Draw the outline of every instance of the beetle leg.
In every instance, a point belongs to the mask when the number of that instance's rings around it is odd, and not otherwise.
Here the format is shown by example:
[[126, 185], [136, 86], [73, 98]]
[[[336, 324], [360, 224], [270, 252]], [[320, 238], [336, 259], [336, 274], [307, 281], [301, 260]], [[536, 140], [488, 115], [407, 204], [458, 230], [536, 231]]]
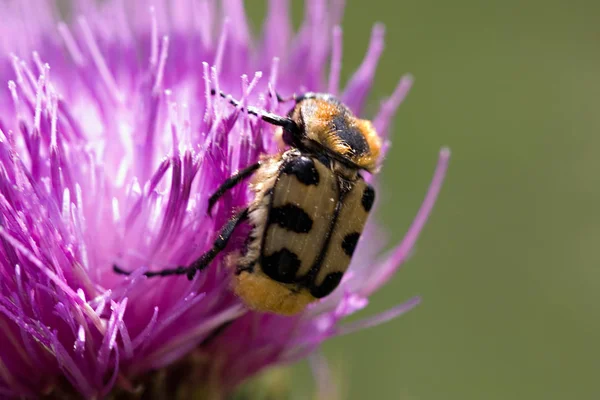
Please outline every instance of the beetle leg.
[[243, 180], [251, 175], [261, 166], [261, 161], [246, 167], [230, 177], [222, 183], [209, 199], [207, 213], [211, 216], [211, 212], [214, 205], [226, 192], [234, 187], [238, 184]]
[[[147, 271], [144, 275], [148, 277], [179, 275], [187, 275], [188, 279], [192, 280], [196, 273], [206, 268], [210, 263], [226, 246], [236, 227], [248, 218], [248, 208], [246, 208], [231, 218], [222, 228], [213, 244], [212, 248], [205, 253], [196, 260], [187, 266], [179, 266], [175, 268], [159, 270], [160, 271]], [[125, 275], [129, 275], [132, 273], [122, 269], [116, 265], [113, 265], [114, 272]]]

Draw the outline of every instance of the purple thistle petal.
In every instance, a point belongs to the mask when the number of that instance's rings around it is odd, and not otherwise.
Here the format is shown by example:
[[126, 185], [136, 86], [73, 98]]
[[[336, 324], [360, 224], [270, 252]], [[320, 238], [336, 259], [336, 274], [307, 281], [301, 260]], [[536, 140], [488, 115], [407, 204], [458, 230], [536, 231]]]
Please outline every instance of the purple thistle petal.
[[268, 11], [263, 28], [262, 49], [262, 58], [268, 62], [275, 57], [279, 57], [287, 52], [292, 35], [291, 28], [292, 26], [289, 14], [290, 0], [269, 0], [268, 5]]
[[408, 231], [401, 243], [398, 245], [376, 271], [376, 272], [369, 277], [365, 277], [366, 281], [362, 283], [360, 291], [364, 296], [368, 296], [374, 292], [390, 279], [390, 278], [404, 262], [413, 248], [432, 210], [444, 180], [448, 165], [450, 154], [449, 149], [445, 148], [440, 151], [437, 167], [424, 201], [421, 206]]
[[383, 51], [384, 45], [385, 27], [381, 24], [377, 24], [373, 27], [369, 47], [361, 65], [350, 80], [341, 97], [342, 101], [351, 109], [356, 113], [360, 115], [365, 101], [371, 87], [380, 55]]
[[326, 357], [318, 350], [310, 354], [308, 358], [313, 374], [313, 378], [316, 382], [317, 390], [316, 399], [330, 399], [332, 400], [340, 398], [339, 391], [335, 384], [334, 380], [331, 373]]
[[338, 26], [333, 27], [332, 50], [330, 68], [329, 76], [328, 93], [336, 95], [338, 94], [339, 88], [340, 73], [342, 64], [342, 29]]
[[157, 322], [158, 314], [159, 310], [158, 307], [154, 307], [154, 311], [150, 320], [147, 325], [139, 335], [133, 340], [132, 345], [134, 350], [145, 343], [148, 343], [147, 339], [149, 338], [152, 333]]
[[[397, 109], [404, 100], [413, 84], [413, 77], [410, 75], [406, 75], [401, 78], [392, 95], [387, 100], [383, 102], [378, 113], [374, 119], [373, 124], [376, 130], [385, 138], [387, 137], [388, 130], [390, 122], [394, 115]], [[387, 149], [387, 145], [383, 152], [385, 154]]]
[[339, 326], [336, 329], [335, 335], [340, 336], [352, 333], [356, 331], [365, 329], [382, 324], [403, 314], [409, 311], [418, 305], [422, 299], [416, 297], [404, 303], [394, 307], [384, 312], [369, 318], [346, 324]]
[[123, 97], [117, 86], [114, 78], [111, 73], [99, 48], [93, 33], [87, 21], [84, 17], [79, 17], [78, 20], [79, 27], [82, 33], [84, 42], [86, 44], [91, 56], [93, 62], [98, 72], [101, 79], [113, 100], [120, 103], [123, 101]]

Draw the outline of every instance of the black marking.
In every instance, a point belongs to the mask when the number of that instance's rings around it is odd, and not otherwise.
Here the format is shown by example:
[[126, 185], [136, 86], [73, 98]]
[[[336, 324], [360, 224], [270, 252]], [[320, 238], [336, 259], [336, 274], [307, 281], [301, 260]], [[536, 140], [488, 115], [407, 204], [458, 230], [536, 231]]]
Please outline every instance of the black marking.
[[269, 217], [269, 224], [276, 224], [285, 229], [297, 233], [308, 233], [312, 228], [313, 222], [309, 215], [301, 208], [295, 205], [287, 203], [283, 206], [270, 208]]
[[292, 159], [288, 161], [284, 167], [282, 172], [289, 175], [294, 175], [299, 181], [305, 185], [318, 185], [320, 177], [313, 160], [310, 158], [305, 156], [301, 156]]
[[354, 233], [347, 234], [344, 238], [342, 242], [341, 246], [343, 250], [348, 257], [352, 257], [353, 254], [360, 236], [360, 233], [356, 232], [352, 232]]
[[372, 186], [368, 185], [367, 185], [363, 193], [362, 200], [362, 205], [366, 212], [370, 212], [371, 209], [373, 205], [375, 198], [375, 192]]
[[340, 282], [343, 276], [343, 272], [332, 272], [326, 276], [323, 282], [320, 286], [313, 285], [310, 289], [310, 294], [316, 298], [322, 298], [328, 295], [336, 289]]
[[268, 256], [262, 256], [261, 265], [262, 269], [267, 276], [279, 282], [286, 283], [291, 283], [295, 281], [296, 275], [301, 265], [301, 261], [296, 254], [286, 248], [284, 248]]
[[369, 152], [369, 146], [362, 132], [356, 127], [348, 124], [347, 114], [341, 113], [334, 117], [332, 121], [333, 127], [338, 137], [350, 147], [355, 155], [362, 155]]

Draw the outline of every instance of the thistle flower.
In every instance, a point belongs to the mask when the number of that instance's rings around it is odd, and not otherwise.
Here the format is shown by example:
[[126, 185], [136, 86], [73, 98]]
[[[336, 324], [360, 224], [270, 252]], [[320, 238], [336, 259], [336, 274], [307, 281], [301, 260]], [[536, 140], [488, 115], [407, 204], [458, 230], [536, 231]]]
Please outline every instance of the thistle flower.
[[[418, 304], [417, 297], [381, 314], [352, 324], [343, 324], [341, 319], [366, 307], [369, 296], [390, 279], [409, 254], [439, 192], [449, 156], [443, 149], [427, 196], [403, 242], [383, 257], [379, 229], [371, 219], [343, 281], [334, 293], [293, 318], [249, 311], [229, 290], [230, 273], [221, 257], [191, 282], [184, 277], [145, 279], [145, 270], [188, 264], [209, 248], [218, 230], [234, 209], [251, 201], [244, 184], [227, 195], [210, 217], [206, 215], [208, 197], [224, 179], [263, 155], [278, 152], [271, 126], [211, 95], [210, 89], [222, 90], [254, 106], [283, 115], [288, 110], [272, 94], [322, 90], [337, 95], [360, 116], [383, 45], [383, 27], [375, 25], [366, 57], [344, 90], [338, 91], [341, 56], [340, 1], [329, 8], [324, 0], [307, 0], [306, 17], [297, 35], [292, 32], [286, 1], [271, 0], [261, 40], [252, 42], [241, 0], [224, 0], [221, 9], [212, 2], [177, 2], [177, 7], [158, 0], [153, 8], [145, 2], [109, 0], [100, 4], [90, 0], [76, 2], [71, 23], [59, 22], [51, 2], [16, 1], [2, 4], [0, 81], [7, 83], [0, 98], [0, 397], [68, 397], [143, 396], [220, 397], [227, 395], [236, 385], [266, 367], [296, 361], [316, 351], [325, 339], [385, 322]], [[387, 139], [389, 123], [411, 84], [411, 77], [404, 77], [372, 121], [380, 134]], [[114, 262], [134, 272], [126, 278], [112, 272]], [[233, 238], [230, 250], [243, 245], [242, 233]], [[327, 80], [322, 68], [330, 60]]]

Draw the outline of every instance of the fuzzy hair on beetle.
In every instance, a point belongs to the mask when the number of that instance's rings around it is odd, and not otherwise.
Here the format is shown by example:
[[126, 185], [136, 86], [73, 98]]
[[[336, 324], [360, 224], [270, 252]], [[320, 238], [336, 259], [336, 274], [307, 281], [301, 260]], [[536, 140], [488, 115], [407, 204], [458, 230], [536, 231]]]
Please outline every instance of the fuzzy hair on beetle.
[[[278, 154], [262, 156], [259, 161], [241, 170], [223, 182], [209, 199], [208, 213], [225, 193], [251, 176], [250, 189], [255, 196], [247, 207], [236, 213], [221, 229], [211, 248], [190, 265], [144, 273], [148, 277], [186, 275], [191, 281], [197, 272], [207, 268], [215, 257], [224, 250], [231, 235], [241, 223], [246, 222], [252, 227], [242, 251], [229, 255], [227, 262], [233, 268], [232, 289], [249, 308], [259, 311], [288, 315], [298, 314], [310, 303], [327, 296], [338, 286], [348, 266], [375, 199], [375, 190], [361, 177], [361, 171], [376, 172], [381, 145], [381, 140], [370, 121], [357, 118], [343, 103], [330, 94], [310, 92], [290, 98], [296, 103], [285, 117], [247, 106], [248, 113], [280, 128], [283, 141], [288, 149]], [[227, 99], [232, 106], [239, 107], [239, 102], [221, 92], [220, 96]], [[126, 274], [130, 273], [114, 265], [115, 273]]]

